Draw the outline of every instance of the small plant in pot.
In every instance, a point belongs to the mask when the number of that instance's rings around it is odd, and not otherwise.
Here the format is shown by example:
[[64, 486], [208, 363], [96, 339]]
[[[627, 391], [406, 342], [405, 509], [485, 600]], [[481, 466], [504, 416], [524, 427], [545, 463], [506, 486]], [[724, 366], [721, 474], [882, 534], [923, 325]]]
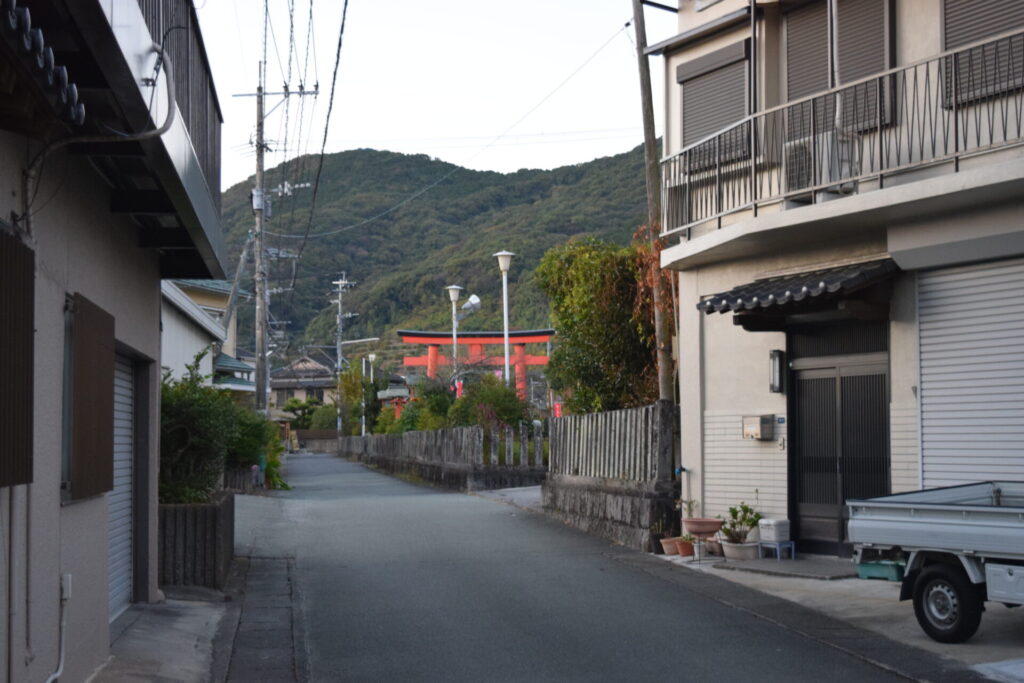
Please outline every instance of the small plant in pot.
[[721, 529], [723, 551], [726, 559], [745, 560], [754, 559], [757, 555], [757, 542], [751, 543], [747, 542], [748, 535], [752, 529], [757, 527], [762, 515], [744, 502], [741, 502], [738, 506], [730, 507]]
[[674, 541], [677, 547], [678, 556], [686, 557], [690, 557], [694, 555], [694, 544], [695, 538], [689, 534], [685, 534]]

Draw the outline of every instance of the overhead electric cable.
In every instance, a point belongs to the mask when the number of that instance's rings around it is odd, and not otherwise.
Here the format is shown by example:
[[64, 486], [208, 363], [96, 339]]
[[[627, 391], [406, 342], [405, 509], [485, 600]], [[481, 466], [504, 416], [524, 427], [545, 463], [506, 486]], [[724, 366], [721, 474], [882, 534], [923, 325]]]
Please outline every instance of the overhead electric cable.
[[[347, 17], [348, 0], [344, 1], [332, 77], [327, 111], [324, 126], [324, 132], [319, 155], [317, 169], [313, 185], [308, 219], [304, 237], [297, 251], [298, 264], [301, 264], [301, 257], [305, 247], [315, 213], [317, 199], [331, 117], [333, 108], [337, 77], [340, 63], [340, 58]], [[291, 288], [294, 288], [294, 281], [297, 270], [293, 272]], [[289, 304], [290, 304], [294, 289], [289, 294]]]
[[[453, 165], [453, 168], [434, 181], [388, 208], [370, 217], [347, 226], [317, 233], [310, 233], [308, 224], [306, 232], [301, 235], [267, 232], [277, 237], [291, 239], [302, 239], [303, 247], [308, 240], [332, 235], [358, 228], [380, 219], [407, 204], [442, 183], [464, 167]], [[627, 31], [632, 22], [628, 21], [554, 88], [517, 120], [466, 160], [462, 164], [467, 164], [501, 140], [561, 89], [596, 57], [621, 33]], [[312, 209], [311, 207], [310, 226], [312, 219]], [[323, 154], [321, 149], [321, 167]]]

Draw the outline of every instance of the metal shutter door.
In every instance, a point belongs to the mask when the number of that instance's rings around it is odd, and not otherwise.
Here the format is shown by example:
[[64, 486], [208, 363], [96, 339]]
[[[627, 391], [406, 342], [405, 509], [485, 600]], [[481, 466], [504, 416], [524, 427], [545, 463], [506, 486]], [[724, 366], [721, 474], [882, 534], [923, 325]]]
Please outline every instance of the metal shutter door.
[[735, 63], [686, 81], [682, 84], [683, 106], [683, 145], [687, 146], [705, 137], [723, 129], [743, 119], [747, 114], [746, 60]]
[[133, 579], [133, 558], [132, 547], [133, 527], [132, 510], [134, 438], [134, 401], [133, 368], [131, 360], [117, 355], [115, 363], [114, 402], [114, 446], [113, 459], [114, 477], [113, 488], [108, 495], [108, 535], [109, 539], [108, 562], [109, 608], [110, 620], [116, 619], [131, 603]]
[[989, 479], [1024, 479], [1024, 302], [1019, 295], [1024, 287], [1024, 258], [988, 264], [967, 266], [922, 273], [918, 279], [920, 350], [921, 445], [924, 487], [935, 487]]
[[786, 57], [787, 79], [787, 100], [793, 100], [828, 89], [830, 81], [829, 71], [830, 67], [827, 6], [825, 2], [817, 2], [786, 14]]

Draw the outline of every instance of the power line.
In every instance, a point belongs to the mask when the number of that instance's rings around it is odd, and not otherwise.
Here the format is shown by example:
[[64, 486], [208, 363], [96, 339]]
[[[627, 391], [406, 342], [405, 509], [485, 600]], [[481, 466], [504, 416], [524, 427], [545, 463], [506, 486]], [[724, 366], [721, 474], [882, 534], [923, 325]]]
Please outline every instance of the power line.
[[[276, 237], [290, 239], [302, 239], [303, 248], [308, 240], [332, 235], [362, 227], [391, 213], [419, 197], [440, 184], [463, 168], [453, 164], [453, 168], [439, 178], [390, 207], [368, 218], [350, 225], [318, 233], [310, 233], [313, 213], [311, 208], [309, 222], [303, 235], [267, 232]], [[501, 140], [561, 89], [596, 57], [621, 33], [627, 31], [632, 21], [628, 21], [552, 90], [518, 119], [463, 163], [467, 164]], [[323, 147], [321, 151], [320, 165], [322, 168]], [[332, 105], [333, 103], [333, 82], [332, 84]], [[326, 127], [324, 140], [326, 143]]]
[[[340, 25], [327, 112], [324, 127], [324, 133], [318, 160], [318, 165], [313, 186], [308, 221], [303, 239], [298, 249], [298, 255], [300, 259], [305, 248], [315, 212], [318, 193], [324, 158], [335, 94], [337, 76], [340, 63], [340, 58], [347, 17], [348, 0], [345, 0]], [[292, 294], [288, 296], [290, 303]], [[292, 286], [294, 287], [294, 274]]]

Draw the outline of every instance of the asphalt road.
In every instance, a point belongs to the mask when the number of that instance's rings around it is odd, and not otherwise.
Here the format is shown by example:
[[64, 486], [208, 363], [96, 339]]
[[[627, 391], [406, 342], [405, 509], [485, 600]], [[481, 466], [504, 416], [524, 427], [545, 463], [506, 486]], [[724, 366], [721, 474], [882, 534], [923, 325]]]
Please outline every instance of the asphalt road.
[[[304, 637], [312, 681], [876, 681], [905, 679], [774, 619], [731, 606], [688, 582], [711, 580], [567, 528], [543, 517], [470, 495], [443, 492], [401, 481], [331, 456], [301, 455], [290, 459], [287, 477], [294, 490], [271, 497], [239, 497], [237, 552], [256, 557], [294, 557], [304, 616]], [[777, 597], [754, 597], [769, 614]]]

